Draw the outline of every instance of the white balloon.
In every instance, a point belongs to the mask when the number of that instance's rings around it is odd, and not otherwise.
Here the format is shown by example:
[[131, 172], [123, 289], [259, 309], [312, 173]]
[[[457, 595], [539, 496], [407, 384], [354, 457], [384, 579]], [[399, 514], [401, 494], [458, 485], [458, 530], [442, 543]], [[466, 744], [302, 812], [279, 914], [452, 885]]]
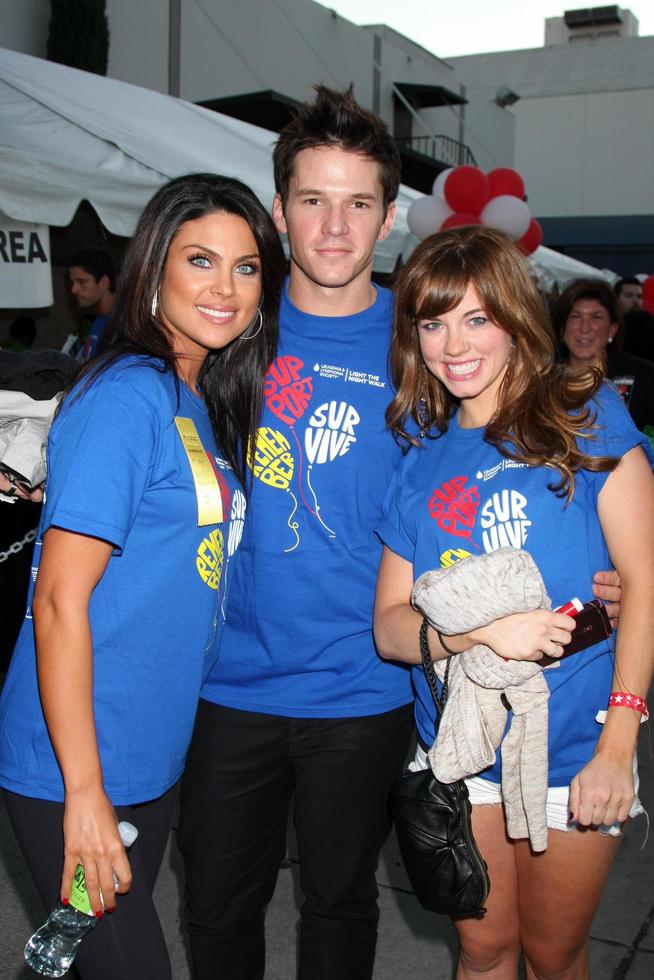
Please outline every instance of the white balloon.
[[450, 167], [440, 173], [435, 179], [433, 184], [432, 193], [433, 196], [444, 199], [444, 185], [446, 180], [449, 175], [455, 168]]
[[421, 240], [439, 231], [444, 220], [454, 212], [447, 204], [444, 199], [428, 195], [414, 201], [409, 208], [407, 214], [407, 223], [412, 233]]
[[499, 195], [488, 202], [482, 211], [480, 216], [482, 224], [504, 232], [517, 239], [521, 238], [529, 228], [531, 217], [530, 211], [526, 203], [513, 195]]

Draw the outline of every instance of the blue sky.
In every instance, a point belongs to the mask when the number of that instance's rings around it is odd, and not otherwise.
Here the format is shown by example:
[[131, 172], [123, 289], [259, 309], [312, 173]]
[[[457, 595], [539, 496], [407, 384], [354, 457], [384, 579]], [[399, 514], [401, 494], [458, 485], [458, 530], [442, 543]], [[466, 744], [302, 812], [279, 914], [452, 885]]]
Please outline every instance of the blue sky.
[[[545, 17], [561, 17], [565, 9], [577, 9], [583, 6], [600, 6], [599, 0], [586, 4], [573, 0], [567, 3], [555, 0], [492, 0], [455, 0], [451, 3], [440, 0], [319, 0], [322, 4], [357, 24], [384, 23], [407, 36], [440, 57], [452, 56], [491, 51], [538, 47], [543, 46]], [[654, 35], [654, 3], [650, 0], [633, 0], [619, 5], [624, 9], [630, 10], [639, 21], [639, 35]]]

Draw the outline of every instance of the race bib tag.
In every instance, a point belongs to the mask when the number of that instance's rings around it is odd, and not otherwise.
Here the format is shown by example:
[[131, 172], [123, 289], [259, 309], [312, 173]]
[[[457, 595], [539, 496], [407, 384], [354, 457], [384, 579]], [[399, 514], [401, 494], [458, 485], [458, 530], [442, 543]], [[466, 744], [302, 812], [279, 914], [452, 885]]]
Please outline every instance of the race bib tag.
[[193, 420], [188, 418], [175, 417], [175, 423], [187, 456], [190, 465], [196, 493], [198, 512], [198, 527], [224, 522], [224, 518], [222, 500], [218, 483], [209, 459], [198, 434]]

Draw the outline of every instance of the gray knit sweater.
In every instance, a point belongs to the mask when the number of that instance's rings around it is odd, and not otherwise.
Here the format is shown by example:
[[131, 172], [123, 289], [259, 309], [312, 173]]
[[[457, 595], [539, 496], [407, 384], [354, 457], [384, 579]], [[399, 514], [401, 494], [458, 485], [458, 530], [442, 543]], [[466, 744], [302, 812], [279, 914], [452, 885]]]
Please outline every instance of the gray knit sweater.
[[[436, 740], [428, 755], [435, 776], [446, 784], [478, 773], [494, 762], [496, 750], [501, 745], [503, 794], [508, 834], [512, 839], [528, 837], [534, 852], [547, 848], [546, 803], [548, 776], [547, 743], [549, 690], [540, 665], [530, 661], [505, 661], [485, 645], [478, 645], [452, 658], [449, 679], [449, 693]], [[492, 553], [470, 557], [448, 568], [424, 573], [415, 583], [411, 601], [442, 634], [457, 634], [484, 626], [503, 616], [552, 606], [539, 571], [530, 554], [520, 549], [504, 548]], [[446, 663], [444, 659], [433, 665], [442, 680]], [[507, 703], [512, 709], [513, 721], [506, 735]]]

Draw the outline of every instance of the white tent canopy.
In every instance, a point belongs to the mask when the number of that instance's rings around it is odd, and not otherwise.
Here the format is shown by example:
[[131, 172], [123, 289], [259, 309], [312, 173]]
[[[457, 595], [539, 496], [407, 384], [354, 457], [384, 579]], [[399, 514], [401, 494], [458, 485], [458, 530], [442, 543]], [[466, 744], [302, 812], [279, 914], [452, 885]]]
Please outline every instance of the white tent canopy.
[[560, 288], [564, 288], [569, 282], [578, 279], [602, 279], [612, 284], [619, 278], [616, 274], [606, 269], [601, 270], [571, 257], [540, 245], [530, 257], [532, 264], [545, 273], [545, 278], [556, 282]]
[[[0, 48], [0, 212], [22, 221], [64, 226], [70, 223], [81, 201], [88, 200], [108, 230], [118, 235], [131, 236], [140, 212], [157, 188], [170, 178], [190, 172], [216, 172], [237, 177], [250, 185], [268, 208], [274, 197], [271, 157], [274, 133], [160, 93]], [[391, 272], [408, 236], [405, 212], [418, 193], [403, 187], [399, 197], [397, 225], [386, 241], [378, 243], [374, 267], [381, 272]]]
[[[268, 208], [274, 197], [271, 154], [276, 134], [160, 93], [0, 48], [0, 212], [19, 221], [68, 226], [83, 199], [91, 204], [107, 229], [117, 235], [131, 236], [140, 212], [158, 187], [172, 177], [191, 172], [217, 172], [237, 177], [250, 185]], [[377, 244], [374, 266], [378, 272], [391, 272], [402, 253], [406, 261], [418, 241], [409, 232], [406, 216], [409, 205], [422, 194], [403, 186], [398, 197], [396, 222], [388, 239]], [[560, 286], [574, 278], [600, 276], [610, 281], [617, 277], [540, 246], [531, 258], [535, 265]]]

